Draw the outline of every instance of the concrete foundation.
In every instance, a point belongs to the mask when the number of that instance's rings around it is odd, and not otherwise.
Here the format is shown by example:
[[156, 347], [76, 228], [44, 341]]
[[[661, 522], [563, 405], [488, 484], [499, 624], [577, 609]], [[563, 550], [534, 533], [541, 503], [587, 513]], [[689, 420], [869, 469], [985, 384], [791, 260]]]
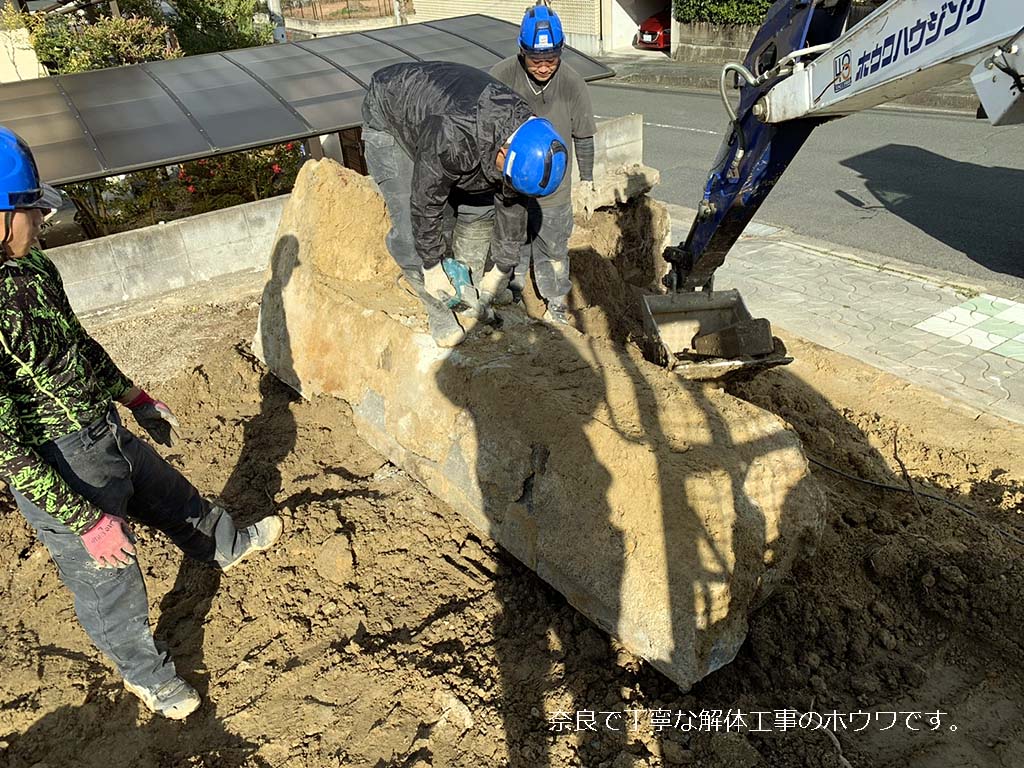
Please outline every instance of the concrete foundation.
[[[396, 285], [397, 270], [384, 247], [387, 213], [373, 183], [327, 160], [305, 165], [282, 219], [263, 300], [255, 350], [277, 375], [306, 396], [331, 394], [351, 404], [358, 434], [559, 590], [576, 608], [685, 688], [733, 659], [744, 639], [750, 610], [815, 542], [822, 522], [824, 498], [810, 478], [798, 438], [776, 417], [713, 388], [686, 385], [641, 358], [634, 348], [567, 329], [550, 327], [509, 311], [502, 332], [475, 330], [456, 350], [439, 350], [430, 338], [418, 301]], [[621, 210], [598, 213], [589, 226], [607, 226]], [[656, 259], [653, 241], [635, 243]]]
[[286, 198], [282, 196], [237, 206], [183, 219], [51, 249], [46, 251], [61, 273], [71, 304], [77, 313], [87, 313], [127, 302], [150, 298], [235, 272], [264, 270]]

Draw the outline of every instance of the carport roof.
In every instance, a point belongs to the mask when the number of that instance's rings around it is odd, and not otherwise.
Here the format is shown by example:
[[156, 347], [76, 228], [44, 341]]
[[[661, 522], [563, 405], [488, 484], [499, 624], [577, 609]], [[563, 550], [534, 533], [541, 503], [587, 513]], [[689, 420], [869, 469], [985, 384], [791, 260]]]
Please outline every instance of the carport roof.
[[[53, 185], [84, 181], [188, 160], [335, 132], [361, 125], [361, 103], [367, 82], [375, 70], [400, 61], [451, 60], [484, 69], [517, 52], [517, 26], [479, 14], [456, 18], [116, 68], [17, 82], [0, 86], [0, 121], [32, 145], [42, 177]], [[563, 59], [589, 81], [612, 76], [610, 69], [575, 50], [566, 49]]]

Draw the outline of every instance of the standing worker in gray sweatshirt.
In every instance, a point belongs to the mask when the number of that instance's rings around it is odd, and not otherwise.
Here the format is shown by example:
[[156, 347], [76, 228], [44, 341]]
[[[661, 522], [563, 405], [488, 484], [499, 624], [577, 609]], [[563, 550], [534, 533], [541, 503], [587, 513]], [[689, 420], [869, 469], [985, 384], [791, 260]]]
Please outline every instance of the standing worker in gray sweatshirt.
[[[596, 125], [586, 83], [578, 73], [560, 60], [566, 38], [558, 15], [545, 5], [539, 4], [527, 11], [522, 22], [519, 39], [520, 53], [498, 63], [491, 71], [492, 76], [510, 87], [526, 100], [534, 114], [548, 119], [565, 139], [572, 137], [584, 195], [591, 200], [593, 196], [594, 140]], [[568, 322], [567, 297], [571, 289], [568, 244], [573, 228], [571, 174], [567, 173], [560, 187], [550, 196], [530, 201], [528, 208], [528, 235], [511, 282], [512, 291], [521, 293], [528, 279], [532, 260], [537, 289], [547, 304], [546, 320], [562, 323]]]

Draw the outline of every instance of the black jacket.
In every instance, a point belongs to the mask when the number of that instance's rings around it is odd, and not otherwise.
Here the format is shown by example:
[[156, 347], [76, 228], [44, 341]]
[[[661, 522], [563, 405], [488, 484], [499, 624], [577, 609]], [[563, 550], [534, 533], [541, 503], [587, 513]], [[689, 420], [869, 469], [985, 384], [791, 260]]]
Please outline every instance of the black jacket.
[[533, 115], [528, 104], [509, 88], [477, 68], [449, 62], [399, 63], [380, 70], [373, 75], [362, 107], [365, 126], [394, 136], [414, 161], [411, 202], [413, 230], [419, 254], [426, 268], [436, 265], [445, 255], [443, 227], [445, 205], [452, 191], [495, 192], [496, 215], [491, 258], [505, 272], [516, 265], [521, 244], [526, 240], [526, 201], [506, 188], [495, 162], [496, 154], [516, 129]]

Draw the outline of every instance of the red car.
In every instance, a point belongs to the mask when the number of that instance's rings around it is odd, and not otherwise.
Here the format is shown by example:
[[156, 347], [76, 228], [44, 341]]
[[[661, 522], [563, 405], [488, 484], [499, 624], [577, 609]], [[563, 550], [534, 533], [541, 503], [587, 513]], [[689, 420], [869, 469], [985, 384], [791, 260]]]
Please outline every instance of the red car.
[[670, 48], [670, 40], [671, 18], [669, 9], [650, 17], [640, 24], [634, 44], [637, 48], [662, 50]]

